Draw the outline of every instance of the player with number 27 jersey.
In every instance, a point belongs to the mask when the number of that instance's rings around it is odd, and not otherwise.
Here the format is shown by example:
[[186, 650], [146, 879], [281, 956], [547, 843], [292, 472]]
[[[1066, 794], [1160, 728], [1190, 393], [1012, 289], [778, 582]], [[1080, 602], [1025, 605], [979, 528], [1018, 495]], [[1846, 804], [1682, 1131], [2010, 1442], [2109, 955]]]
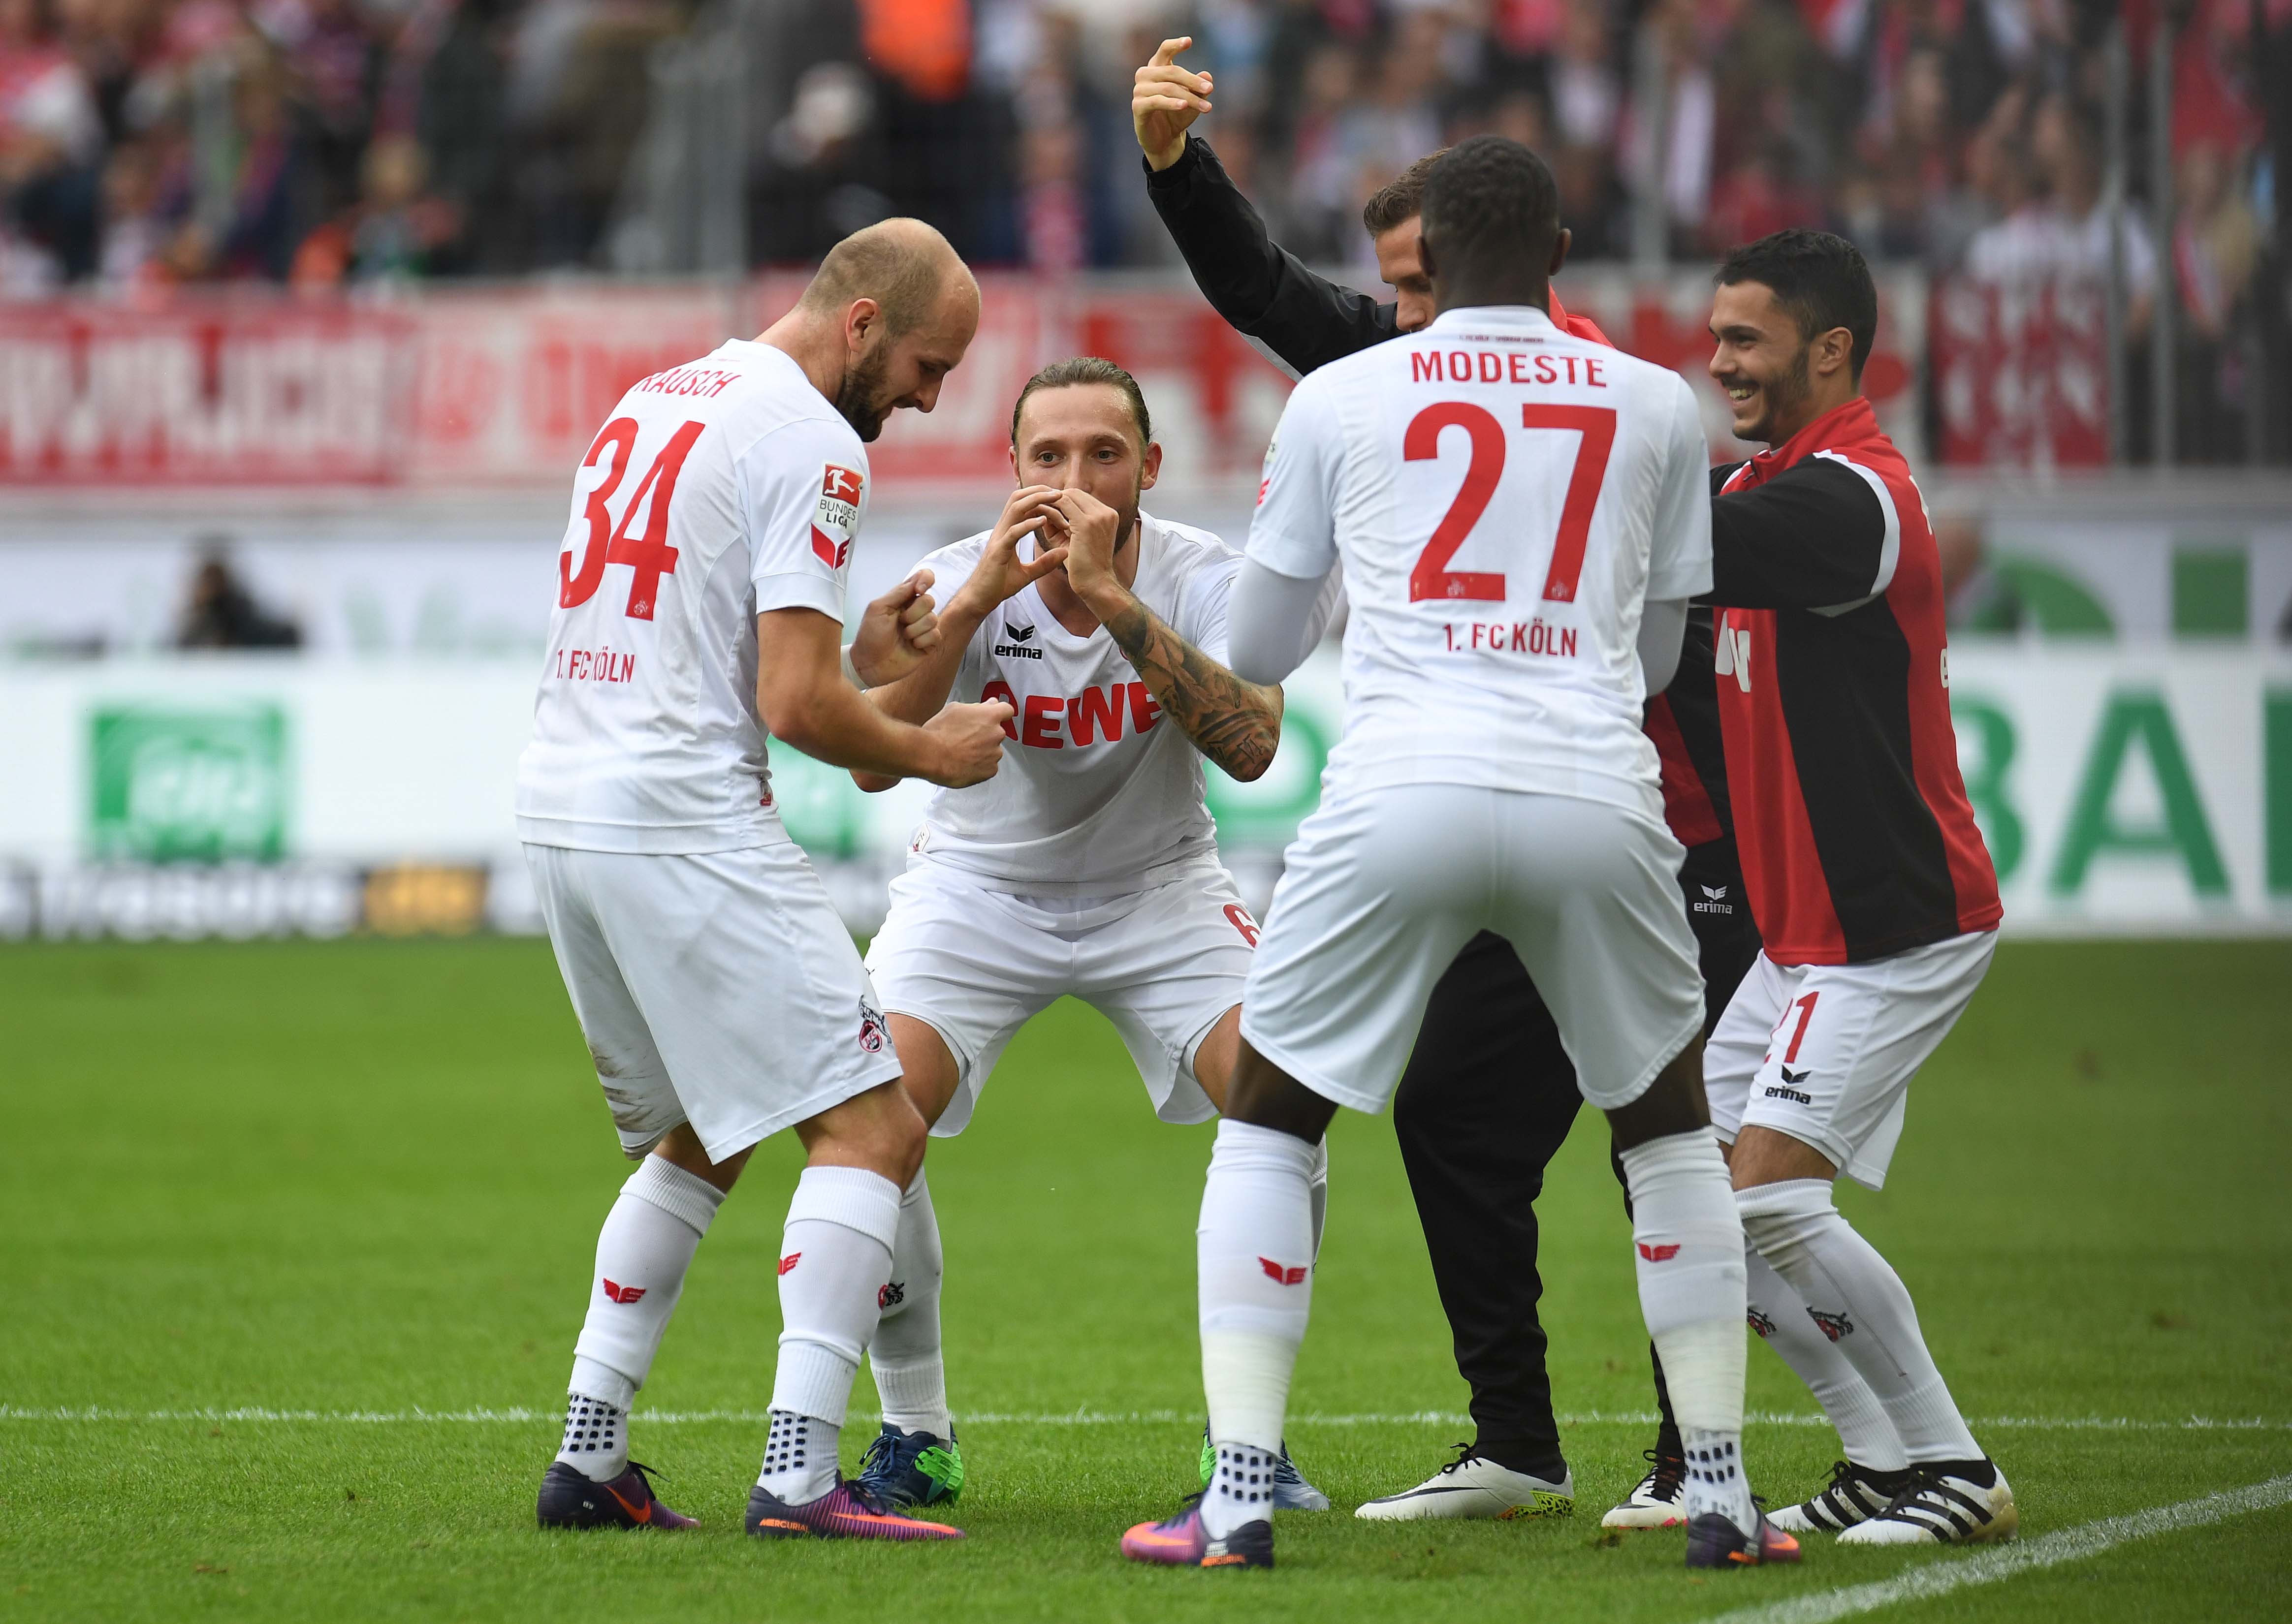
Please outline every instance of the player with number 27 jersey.
[[[1605, 1107], [1624, 1102], [1700, 1028], [1699, 977], [1674, 878], [1683, 853], [1664, 825], [1656, 752], [1641, 728], [1644, 687], [1636, 647], [1645, 603], [1690, 599], [1711, 584], [1705, 443], [1689, 387], [1675, 374], [1565, 333], [1533, 305], [1446, 310], [1424, 330], [1328, 365], [1300, 382], [1279, 426], [1247, 552], [1251, 563], [1301, 583], [1322, 578], [1341, 560], [1352, 614], [1344, 642], [1345, 731], [1332, 754], [1321, 805], [1293, 845], [1245, 1001], [1242, 1035], [1303, 1084], [1343, 1104], [1381, 1110], [1398, 1078], [1433, 980], [1481, 928], [1508, 936], [1551, 1003], [1586, 1096]], [[1557, 932], [1548, 908], [1497, 906], [1504, 921], [1427, 905], [1441, 887], [1401, 883], [1386, 926], [1356, 921], [1366, 868], [1392, 868], [1391, 840], [1421, 843], [1465, 868], [1535, 856], [1523, 832], [1468, 827], [1481, 813], [1441, 790], [1504, 792], [1489, 804], [1500, 824], [1529, 804], [1590, 803], [1622, 815], [1625, 835], [1574, 831], [1632, 854], [1634, 873], [1610, 900], [1632, 918], [1604, 933], [1588, 914]], [[1396, 821], [1395, 795], [1430, 800]], [[1492, 871], [1480, 875], [1481, 895], [1506, 883]]]
[[1268, 457], [1263, 495], [1249, 539], [1249, 555], [1284, 576], [1321, 577], [1341, 556], [1353, 614], [1344, 655], [1348, 728], [1330, 765], [1333, 793], [1393, 784], [1447, 783], [1592, 797], [1659, 815], [1655, 752], [1640, 729], [1643, 692], [1634, 650], [1642, 600], [1684, 599], [1708, 588], [1710, 563], [1705, 442], [1691, 389], [1677, 374], [1566, 333], [1534, 306], [1449, 310], [1423, 331], [1322, 367], [1297, 386]]

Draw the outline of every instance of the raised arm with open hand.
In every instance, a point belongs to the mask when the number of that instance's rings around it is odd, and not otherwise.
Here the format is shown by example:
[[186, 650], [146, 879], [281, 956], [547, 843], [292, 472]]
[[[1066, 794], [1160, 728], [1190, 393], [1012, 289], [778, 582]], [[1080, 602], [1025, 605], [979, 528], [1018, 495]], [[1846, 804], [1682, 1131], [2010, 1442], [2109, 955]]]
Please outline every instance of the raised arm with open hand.
[[1068, 527], [1068, 578], [1152, 693], [1165, 715], [1174, 720], [1199, 752], [1237, 781], [1252, 781], [1265, 772], [1279, 747], [1283, 703], [1281, 689], [1247, 682], [1184, 638], [1120, 583], [1112, 564], [1119, 515], [1079, 489], [1061, 493], [1055, 506]]

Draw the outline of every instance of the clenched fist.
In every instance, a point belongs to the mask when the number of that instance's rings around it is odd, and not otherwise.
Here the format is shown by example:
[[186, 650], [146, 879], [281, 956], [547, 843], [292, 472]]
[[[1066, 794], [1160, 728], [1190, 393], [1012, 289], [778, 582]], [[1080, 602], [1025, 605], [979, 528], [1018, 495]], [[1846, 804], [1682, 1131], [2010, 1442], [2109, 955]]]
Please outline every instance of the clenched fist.
[[930, 570], [918, 570], [884, 595], [871, 601], [863, 612], [851, 652], [852, 665], [865, 685], [871, 687], [895, 682], [916, 666], [941, 639], [933, 600], [927, 592], [934, 579]]
[[992, 777], [999, 765], [1005, 736], [1005, 725], [1014, 712], [1009, 704], [998, 700], [977, 703], [948, 705], [924, 725], [924, 730], [939, 743], [939, 761], [925, 776], [947, 788], [963, 788]]

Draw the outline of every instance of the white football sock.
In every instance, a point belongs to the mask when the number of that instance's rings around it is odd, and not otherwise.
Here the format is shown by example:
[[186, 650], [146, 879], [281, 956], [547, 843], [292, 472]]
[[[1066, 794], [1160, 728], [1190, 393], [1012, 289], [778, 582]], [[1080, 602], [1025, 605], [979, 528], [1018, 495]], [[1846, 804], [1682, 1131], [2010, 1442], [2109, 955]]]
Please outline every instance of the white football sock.
[[1709, 1431], [1681, 1424], [1685, 1474], [1683, 1483], [1684, 1513], [1691, 1524], [1699, 1516], [1714, 1512], [1726, 1517], [1747, 1535], [1757, 1539], [1762, 1516], [1751, 1494], [1741, 1451], [1740, 1432]]
[[1808, 1178], [1759, 1186], [1737, 1193], [1746, 1233], [1760, 1252], [1809, 1306], [1813, 1323], [1828, 1336], [1879, 1399], [1911, 1463], [1981, 1459], [1982, 1452], [1966, 1427], [1923, 1339], [1909, 1294], [1895, 1271], [1836, 1210], [1829, 1181]]
[[837, 1462], [836, 1443], [860, 1356], [875, 1333], [900, 1219], [900, 1189], [885, 1177], [860, 1168], [811, 1166], [803, 1170], [791, 1201], [779, 1263], [779, 1293], [784, 1318], [772, 1395], [770, 1442], [759, 1483], [789, 1504], [804, 1504], [834, 1488]]
[[944, 1440], [953, 1433], [946, 1387], [940, 1311], [944, 1253], [924, 1171], [919, 1171], [902, 1196], [889, 1285], [885, 1288], [880, 1322], [868, 1352], [881, 1401], [884, 1422], [907, 1431], [923, 1430]]
[[1633, 1212], [1635, 1270], [1645, 1323], [1659, 1355], [1684, 1447], [1688, 1469], [1685, 1494], [1688, 1517], [1718, 1511], [1754, 1535], [1759, 1524], [1740, 1458], [1746, 1367], [1743, 1233], [1717, 1142], [1708, 1129], [1650, 1140], [1621, 1153]]
[[1309, 1316], [1313, 1250], [1310, 1186], [1319, 1148], [1285, 1132], [1226, 1120], [1220, 1122], [1198, 1225], [1198, 1302], [1203, 1366], [1211, 1436], [1220, 1459], [1201, 1507], [1205, 1528], [1214, 1539], [1269, 1514], [1263, 1479], [1271, 1467], [1255, 1464], [1280, 1450], [1289, 1379]]
[[1314, 1146], [1314, 1162], [1309, 1183], [1312, 1255], [1316, 1262], [1325, 1237], [1328, 1201], [1329, 1165], [1327, 1144], [1325, 1138]]
[[722, 1191], [658, 1156], [646, 1155], [625, 1182], [600, 1233], [591, 1302], [577, 1343], [569, 1388], [569, 1411], [563, 1442], [557, 1457], [597, 1482], [609, 1482], [627, 1469], [626, 1413], [647, 1377], [697, 1248], [725, 1197]]
[[1752, 1328], [1806, 1385], [1839, 1432], [1844, 1455], [1852, 1463], [1881, 1472], [1899, 1472], [1909, 1463], [1901, 1441], [1876, 1395], [1834, 1343], [1807, 1314], [1805, 1302], [1753, 1246], [1747, 1249], [1747, 1315]]

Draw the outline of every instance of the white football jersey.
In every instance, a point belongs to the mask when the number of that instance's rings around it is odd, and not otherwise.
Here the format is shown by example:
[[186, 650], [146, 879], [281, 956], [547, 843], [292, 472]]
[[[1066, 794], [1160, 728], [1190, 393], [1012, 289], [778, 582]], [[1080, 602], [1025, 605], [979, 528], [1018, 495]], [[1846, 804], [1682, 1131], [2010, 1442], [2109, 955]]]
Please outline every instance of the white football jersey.
[[[969, 644], [950, 698], [960, 703], [1000, 697], [1013, 706], [1002, 765], [994, 777], [969, 788], [938, 790], [914, 839], [914, 851], [1019, 894], [1111, 894], [1130, 890], [1215, 854], [1215, 825], [1206, 806], [1202, 758], [1180, 728], [1165, 720], [1150, 690], [1103, 627], [1079, 638], [1064, 630], [1030, 584], [994, 611]], [[1227, 610], [1241, 555], [1210, 533], [1141, 514], [1134, 594], [1179, 634], [1221, 664], [1227, 660]], [[975, 569], [992, 532], [984, 532], [930, 554], [922, 565], [935, 571], [934, 594], [947, 601]]]
[[759, 613], [792, 607], [816, 609], [842, 625], [851, 543], [865, 513], [868, 466], [860, 438], [785, 352], [759, 342], [732, 340], [706, 358], [642, 380], [625, 393], [577, 471], [531, 742], [521, 758], [515, 810], [521, 840], [539, 845], [622, 852], [697, 854], [774, 843], [787, 839], [771, 799], [765, 732], [755, 706]]
[[1345, 724], [1325, 781], [1328, 792], [1432, 782], [1580, 796], [1661, 816], [1656, 752], [1642, 731], [1642, 681], [1634, 646], [1645, 599], [1684, 599], [1708, 591], [1712, 580], [1707, 445], [1691, 387], [1675, 373], [1562, 331], [1533, 307], [1453, 309], [1426, 327], [1319, 368], [1292, 392], [1270, 450], [1247, 555], [1290, 578], [1318, 579], [1340, 560], [1352, 613], [1344, 640]]

